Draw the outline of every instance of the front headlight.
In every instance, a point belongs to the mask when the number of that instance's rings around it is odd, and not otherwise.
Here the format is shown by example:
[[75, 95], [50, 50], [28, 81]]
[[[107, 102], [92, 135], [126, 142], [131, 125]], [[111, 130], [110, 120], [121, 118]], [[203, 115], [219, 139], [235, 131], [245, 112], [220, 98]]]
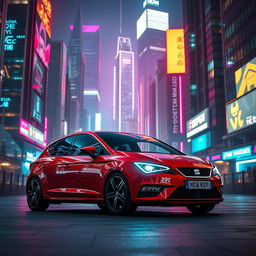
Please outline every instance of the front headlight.
[[162, 165], [150, 163], [140, 162], [134, 162], [134, 163], [143, 173], [150, 174], [160, 172], [166, 172], [170, 170], [171, 170], [170, 167]]
[[214, 166], [213, 170], [213, 174], [214, 176], [218, 176], [221, 177], [221, 174], [216, 166]]

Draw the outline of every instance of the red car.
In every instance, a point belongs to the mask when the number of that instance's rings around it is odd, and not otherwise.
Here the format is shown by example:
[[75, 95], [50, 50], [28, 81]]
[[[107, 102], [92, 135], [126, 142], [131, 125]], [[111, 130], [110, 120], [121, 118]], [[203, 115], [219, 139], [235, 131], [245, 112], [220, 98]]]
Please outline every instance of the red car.
[[117, 132], [82, 132], [73, 134], [53, 142], [45, 149], [37, 160], [31, 164], [31, 172], [28, 179], [26, 189], [28, 206], [33, 211], [45, 211], [51, 203], [73, 202], [96, 203], [102, 209], [115, 214], [126, 214], [135, 210], [138, 205], [177, 206], [186, 206], [192, 213], [203, 214], [212, 210], [216, 204], [223, 201], [222, 194], [223, 185], [221, 176], [216, 166], [206, 160], [196, 157], [186, 155], [172, 147], [154, 138], [137, 134]]

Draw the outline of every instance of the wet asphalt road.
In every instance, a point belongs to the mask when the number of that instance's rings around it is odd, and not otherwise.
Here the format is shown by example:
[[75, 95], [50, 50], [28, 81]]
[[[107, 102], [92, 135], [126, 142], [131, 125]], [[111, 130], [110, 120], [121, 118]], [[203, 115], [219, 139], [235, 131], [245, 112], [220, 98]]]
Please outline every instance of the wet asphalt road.
[[0, 255], [22, 255], [26, 256], [55, 255], [141, 255], [205, 255], [209, 256], [230, 255], [256, 255], [256, 196], [226, 195], [224, 203], [219, 204], [208, 216], [194, 216], [182, 207], [169, 208], [155, 207], [139, 207], [136, 213], [132, 216], [115, 216], [103, 214], [96, 205], [72, 204], [53, 205], [44, 213], [30, 212], [26, 205], [25, 196], [0, 197]]

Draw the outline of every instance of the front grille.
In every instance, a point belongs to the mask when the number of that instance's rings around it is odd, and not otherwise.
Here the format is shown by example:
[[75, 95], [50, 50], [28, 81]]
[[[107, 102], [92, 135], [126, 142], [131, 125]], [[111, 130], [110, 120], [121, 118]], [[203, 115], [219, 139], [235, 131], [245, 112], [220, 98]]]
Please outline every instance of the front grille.
[[222, 198], [220, 193], [218, 189], [215, 187], [209, 190], [199, 190], [197, 189], [193, 190], [189, 190], [184, 187], [179, 187], [170, 195], [169, 199], [198, 199], [217, 198]]
[[211, 173], [211, 169], [209, 168], [204, 168], [188, 167], [177, 167], [177, 168], [184, 176], [191, 177], [209, 177]]

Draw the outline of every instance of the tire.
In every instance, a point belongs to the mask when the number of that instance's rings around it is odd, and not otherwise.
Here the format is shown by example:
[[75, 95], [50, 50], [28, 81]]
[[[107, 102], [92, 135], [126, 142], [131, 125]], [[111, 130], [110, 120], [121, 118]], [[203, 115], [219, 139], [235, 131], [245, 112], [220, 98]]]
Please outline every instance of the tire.
[[107, 212], [107, 208], [105, 203], [97, 203], [97, 205], [101, 210], [105, 212], [106, 210]]
[[32, 178], [29, 182], [27, 186], [26, 194], [27, 196], [27, 203], [29, 208], [33, 211], [44, 211], [49, 207], [49, 203], [48, 201], [43, 199], [42, 193], [42, 189], [40, 183], [40, 181], [36, 178]]
[[130, 198], [130, 194], [129, 185], [124, 175], [120, 173], [113, 173], [108, 179], [105, 186], [104, 193], [104, 199], [106, 207], [109, 213], [119, 215], [125, 215], [130, 214], [135, 211], [137, 207], [133, 205]]
[[193, 204], [195, 205], [191, 205], [187, 206], [187, 209], [191, 212], [196, 215], [202, 215], [206, 214], [212, 210], [215, 206], [215, 204]]

